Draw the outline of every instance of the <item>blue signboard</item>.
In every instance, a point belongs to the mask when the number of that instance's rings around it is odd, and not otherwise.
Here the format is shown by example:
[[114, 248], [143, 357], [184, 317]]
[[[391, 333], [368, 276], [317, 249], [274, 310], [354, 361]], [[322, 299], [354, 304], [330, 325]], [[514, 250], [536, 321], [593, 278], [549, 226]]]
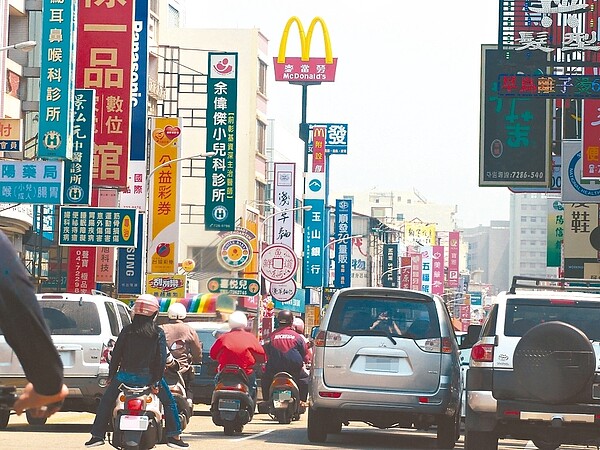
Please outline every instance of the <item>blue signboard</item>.
[[322, 287], [324, 280], [324, 260], [323, 256], [325, 241], [324, 227], [325, 219], [325, 204], [324, 200], [318, 199], [305, 199], [304, 205], [313, 207], [308, 211], [304, 211], [304, 249], [302, 287]]
[[471, 301], [471, 305], [476, 306], [481, 306], [482, 304], [482, 296], [483, 296], [482, 292], [469, 292]]
[[399, 267], [398, 262], [398, 244], [384, 244], [383, 248], [382, 263], [382, 276], [381, 283], [383, 287], [387, 287], [398, 288], [398, 271]]
[[131, 247], [121, 248], [118, 249], [118, 260], [117, 277], [118, 281], [117, 290], [118, 294], [139, 294], [143, 292], [142, 279], [142, 259], [144, 235], [143, 233], [144, 219], [144, 215], [140, 214], [138, 222], [138, 228], [137, 245], [135, 248]]
[[326, 131], [325, 138], [325, 144], [326, 154], [347, 154], [347, 145], [348, 124], [318, 124], [308, 124], [309, 128], [309, 138], [308, 149], [309, 153], [312, 153], [312, 131], [313, 127], [325, 127]]
[[351, 283], [351, 267], [352, 259], [351, 257], [352, 243], [350, 236], [352, 236], [352, 201], [347, 199], [336, 200], [335, 219], [335, 240], [337, 241], [335, 245], [335, 266], [334, 287], [339, 288], [350, 287]]
[[148, 1], [135, 1], [135, 14], [133, 34], [132, 74], [131, 85], [131, 108], [130, 161], [144, 161], [146, 154], [147, 118], [147, 102], [148, 80], [147, 74], [148, 58], [148, 18], [149, 14], [148, 5]]
[[76, 26], [77, 0], [63, 0], [59, 2], [52, 0], [43, 0], [41, 20], [42, 20], [40, 73], [39, 138], [38, 157], [49, 159], [71, 159], [73, 147], [72, 142], [75, 84]]
[[15, 161], [1, 160], [0, 165], [0, 189], [2, 202], [9, 203], [57, 204], [62, 202], [62, 184], [64, 163], [60, 161], [35, 161], [23, 160]]
[[91, 246], [136, 247], [138, 240], [138, 210], [129, 208], [114, 208], [82, 207], [61, 207], [60, 215], [59, 245], [70, 246]]
[[303, 314], [305, 310], [306, 298], [308, 290], [298, 288], [293, 298], [289, 301], [285, 302], [281, 302], [275, 299], [273, 299], [275, 309], [280, 310], [287, 309], [295, 313]]
[[71, 161], [67, 160], [65, 163], [63, 204], [91, 205], [92, 196], [92, 181], [93, 145], [95, 114], [95, 89], [75, 89], [73, 136], [73, 153]]

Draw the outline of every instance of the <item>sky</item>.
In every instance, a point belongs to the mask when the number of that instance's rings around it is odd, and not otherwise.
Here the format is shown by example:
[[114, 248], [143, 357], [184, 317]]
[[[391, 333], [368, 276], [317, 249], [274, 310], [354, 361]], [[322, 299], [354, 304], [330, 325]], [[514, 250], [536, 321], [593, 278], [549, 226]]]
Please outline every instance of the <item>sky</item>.
[[[298, 138], [298, 125], [301, 120], [301, 87], [275, 81], [271, 58], [277, 55], [282, 32], [288, 19], [297, 15], [306, 30], [314, 17], [319, 16], [325, 21], [330, 35], [333, 56], [338, 58], [335, 82], [308, 87], [307, 123], [348, 123], [348, 153], [330, 156], [330, 192], [339, 194], [361, 191], [396, 192], [417, 191], [430, 202], [457, 206], [458, 227], [488, 226], [491, 220], [509, 220], [510, 191], [503, 187], [479, 187], [480, 70], [481, 44], [497, 44], [498, 16], [498, 0], [429, 1], [353, 0], [221, 0], [214, 2], [187, 0], [187, 12], [184, 19], [186, 28], [258, 28], [269, 40], [268, 116], [275, 122], [274, 147], [292, 160], [302, 164], [302, 143]], [[311, 44], [311, 57], [325, 57], [322, 35], [318, 26]], [[297, 32], [294, 27], [289, 34], [287, 56], [300, 56]]]

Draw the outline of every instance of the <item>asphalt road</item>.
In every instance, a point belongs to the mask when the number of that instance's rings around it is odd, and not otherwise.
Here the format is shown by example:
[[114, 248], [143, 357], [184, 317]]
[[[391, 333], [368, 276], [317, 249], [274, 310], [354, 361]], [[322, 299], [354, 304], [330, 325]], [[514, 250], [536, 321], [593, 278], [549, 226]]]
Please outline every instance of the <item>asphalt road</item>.
[[[379, 430], [360, 423], [352, 423], [337, 435], [329, 435], [326, 444], [314, 444], [309, 442], [306, 435], [306, 413], [300, 420], [289, 425], [280, 425], [265, 414], [257, 414], [245, 428], [242, 435], [233, 437], [225, 436], [222, 429], [213, 424], [206, 405], [195, 405], [195, 415], [183, 436], [192, 449], [210, 450], [215, 449], [263, 449], [267, 447], [286, 449], [308, 449], [325, 448], [385, 450], [389, 449], [420, 450], [436, 448], [435, 431], [423, 432], [401, 429]], [[49, 419], [46, 425], [36, 427], [28, 425], [24, 416], [12, 416], [7, 429], [0, 432], [0, 449], [41, 449], [56, 450], [83, 449], [85, 441], [89, 440], [89, 432], [94, 415], [85, 413], [58, 413]], [[535, 445], [524, 441], [502, 440], [499, 450], [535, 449]], [[464, 449], [462, 437], [454, 449]], [[561, 449], [582, 449], [574, 446], [562, 446]], [[108, 442], [100, 449], [113, 449]], [[167, 445], [158, 445], [157, 449], [168, 449]]]

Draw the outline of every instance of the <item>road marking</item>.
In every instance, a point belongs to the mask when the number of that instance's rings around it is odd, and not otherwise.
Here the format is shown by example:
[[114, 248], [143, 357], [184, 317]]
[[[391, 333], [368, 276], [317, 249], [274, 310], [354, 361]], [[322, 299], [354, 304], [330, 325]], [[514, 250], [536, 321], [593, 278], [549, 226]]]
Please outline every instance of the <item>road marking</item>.
[[236, 439], [233, 440], [235, 441], [242, 441], [251, 439], [263, 436], [272, 432], [276, 430], [274, 429], [268, 429], [264, 431], [257, 434], [244, 437]]

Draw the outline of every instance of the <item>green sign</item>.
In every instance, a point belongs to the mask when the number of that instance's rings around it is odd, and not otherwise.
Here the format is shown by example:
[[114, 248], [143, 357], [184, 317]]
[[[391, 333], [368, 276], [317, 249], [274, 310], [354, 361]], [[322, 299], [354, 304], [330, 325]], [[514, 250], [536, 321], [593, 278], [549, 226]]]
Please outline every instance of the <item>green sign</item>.
[[59, 245], [66, 246], [91, 246], [136, 247], [138, 226], [137, 225], [138, 213], [137, 209], [126, 208], [70, 207], [61, 207], [60, 212], [60, 222]]
[[237, 296], [253, 296], [258, 294], [260, 289], [259, 282], [253, 279], [237, 278], [219, 278], [215, 277], [210, 279], [207, 284], [207, 289], [212, 293], [225, 293]]

